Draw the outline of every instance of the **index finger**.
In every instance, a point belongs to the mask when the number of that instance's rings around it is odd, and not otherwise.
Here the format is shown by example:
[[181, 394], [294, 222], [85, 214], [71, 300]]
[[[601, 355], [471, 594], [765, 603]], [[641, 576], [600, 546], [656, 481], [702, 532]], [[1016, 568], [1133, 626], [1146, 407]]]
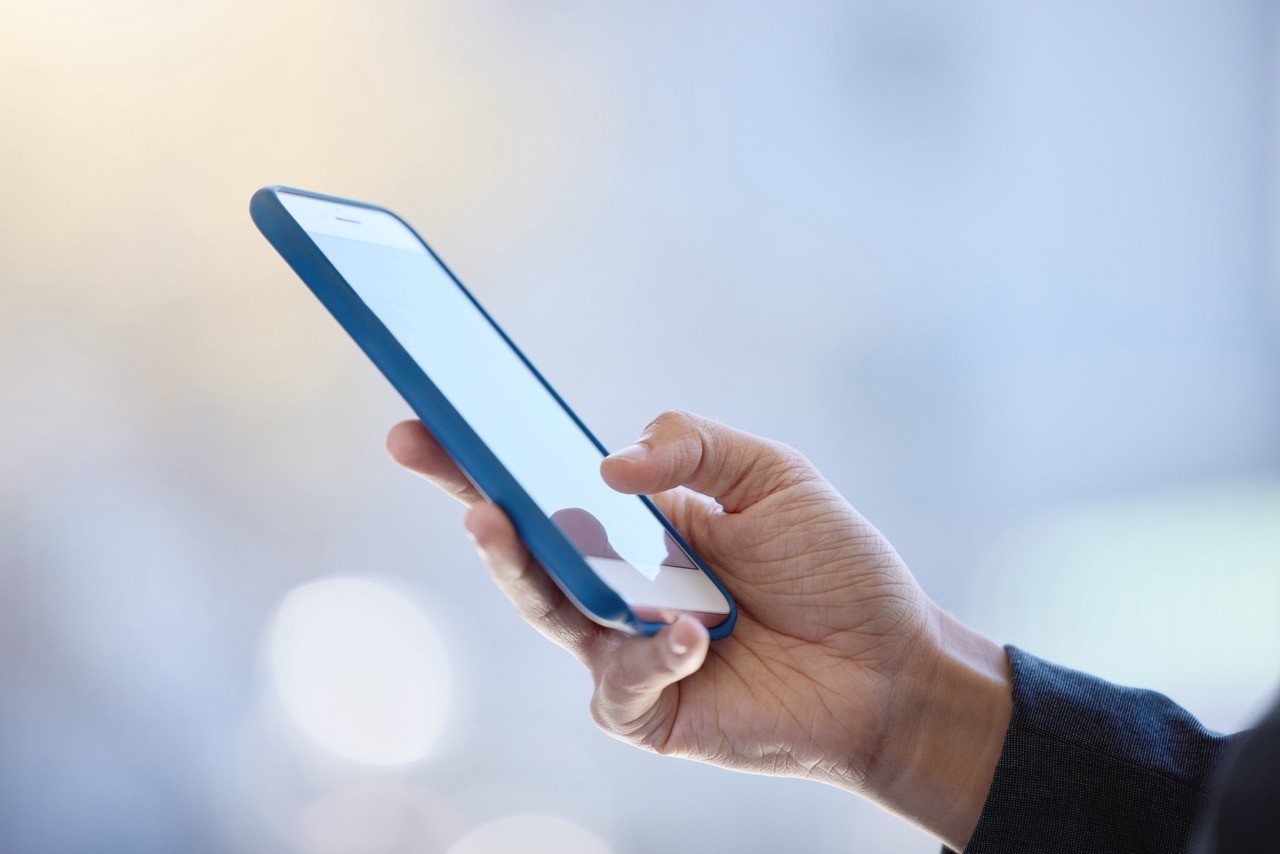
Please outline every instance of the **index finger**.
[[393, 460], [403, 467], [420, 475], [465, 505], [471, 506], [484, 499], [481, 495], [421, 422], [417, 420], [409, 420], [398, 423], [390, 430], [386, 439], [386, 449]]

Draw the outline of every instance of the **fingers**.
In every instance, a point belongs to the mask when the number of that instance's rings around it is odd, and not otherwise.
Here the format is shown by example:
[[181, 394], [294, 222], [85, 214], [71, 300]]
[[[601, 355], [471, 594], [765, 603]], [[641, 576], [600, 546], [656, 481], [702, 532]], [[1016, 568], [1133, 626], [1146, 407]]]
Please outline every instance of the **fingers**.
[[499, 588], [509, 597], [523, 617], [543, 634], [576, 655], [597, 677], [591, 708], [593, 717], [606, 732], [662, 751], [674, 711], [674, 701], [665, 689], [699, 669], [706, 657], [710, 641], [707, 627], [684, 615], [652, 637], [630, 637], [599, 627], [582, 614], [548, 577], [519, 540], [508, 518], [496, 505], [483, 501], [470, 508], [463, 524], [474, 539]]
[[386, 444], [388, 452], [397, 463], [421, 475], [470, 508], [464, 523], [500, 588], [513, 602], [523, 617], [545, 635], [579, 655], [584, 654], [584, 646], [596, 627], [571, 604], [533, 559], [519, 539], [506, 515], [497, 507], [486, 501], [420, 421], [410, 420], [395, 425], [388, 434]]
[[[686, 616], [649, 638], [625, 637], [594, 624], [576, 608], [531, 556], [503, 511], [483, 498], [421, 422], [410, 420], [393, 426], [386, 440], [387, 451], [398, 464], [421, 475], [469, 507], [464, 524], [502, 592], [513, 602], [522, 617], [547, 637], [575, 654], [597, 674], [597, 687], [592, 704], [593, 716], [606, 730], [625, 739], [649, 738], [664, 711], [665, 689], [697, 670], [705, 659], [710, 644], [706, 627]], [[681, 444], [690, 438], [673, 432], [671, 418], [695, 418], [677, 413], [657, 420], [646, 433], [646, 440], [654, 441], [659, 453], [654, 457], [672, 456], [670, 478], [690, 468], [689, 486], [705, 493], [716, 486], [711, 467], [699, 474], [700, 458], [680, 457]], [[699, 418], [698, 425], [720, 440], [717, 430], [734, 439], [733, 433], [764, 446], [768, 443]], [[646, 490], [643, 484], [629, 492], [664, 491], [666, 486]]]
[[521, 616], [545, 636], [584, 660], [604, 630], [592, 622], [573, 605], [532, 557], [517, 535], [506, 514], [494, 504], [481, 501], [472, 506], [464, 518], [464, 526], [475, 542], [497, 585], [514, 604]]
[[398, 423], [389, 431], [386, 441], [387, 452], [398, 464], [422, 476], [468, 507], [484, 499], [420, 421], [412, 420]]
[[706, 658], [710, 642], [707, 628], [690, 617], [682, 616], [657, 634], [649, 637], [627, 637], [618, 642], [598, 672], [597, 686], [591, 702], [592, 716], [602, 729], [620, 738], [663, 752], [675, 712], [675, 696], [667, 688], [698, 670]]
[[815, 476], [811, 466], [799, 453], [788, 447], [689, 413], [675, 411], [662, 414], [647, 427], [638, 442], [607, 457], [601, 467], [602, 476], [612, 488], [627, 493], [651, 495], [683, 485], [693, 490], [714, 497], [727, 512], [740, 512], [773, 492]]
[[710, 640], [706, 626], [684, 615], [652, 637], [629, 637], [603, 628], [591, 622], [567, 598], [528, 553], [502, 509], [488, 502], [479, 502], [468, 511], [463, 521], [500, 589], [510, 598], [521, 615], [544, 635], [576, 655], [597, 677], [591, 708], [594, 720], [609, 733], [661, 750], [663, 742], [651, 743], [650, 739], [662, 729], [663, 717], [674, 713], [674, 704], [664, 689], [698, 670], [707, 656]]

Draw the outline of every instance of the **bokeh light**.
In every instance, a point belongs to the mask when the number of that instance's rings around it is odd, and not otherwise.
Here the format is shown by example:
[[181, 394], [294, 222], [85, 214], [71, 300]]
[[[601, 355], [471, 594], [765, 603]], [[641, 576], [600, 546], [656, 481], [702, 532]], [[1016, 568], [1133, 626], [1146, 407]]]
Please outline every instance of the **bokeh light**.
[[399, 854], [442, 850], [439, 837], [452, 832], [452, 823], [428, 793], [402, 782], [387, 780], [349, 785], [328, 793], [302, 808], [297, 817], [292, 836], [301, 854]]
[[270, 629], [269, 652], [271, 672], [283, 707], [300, 731], [334, 754], [353, 761], [377, 765], [405, 764], [424, 758], [438, 738], [448, 709], [450, 689], [447, 661], [441, 643], [422, 611], [407, 597], [383, 584], [356, 578], [335, 578], [310, 583], [292, 590], [281, 605]]
[[600, 838], [578, 825], [560, 818], [543, 815], [526, 814], [510, 816], [495, 820], [479, 827], [467, 834], [448, 849], [448, 854], [542, 854], [613, 854], [612, 849]]

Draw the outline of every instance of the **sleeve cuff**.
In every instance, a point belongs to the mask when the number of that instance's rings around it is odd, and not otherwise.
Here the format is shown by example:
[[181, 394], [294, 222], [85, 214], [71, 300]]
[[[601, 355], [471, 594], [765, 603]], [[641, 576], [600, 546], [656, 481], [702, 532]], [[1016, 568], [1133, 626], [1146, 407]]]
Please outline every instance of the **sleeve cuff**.
[[965, 854], [1003, 854], [1007, 852], [1105, 851], [1152, 852], [1182, 851], [1189, 844], [1214, 768], [1231, 739], [1208, 730], [1183, 709], [1157, 692], [1121, 687], [1092, 676], [1048, 663], [1009, 645], [1013, 690], [1013, 714], [989, 794]]

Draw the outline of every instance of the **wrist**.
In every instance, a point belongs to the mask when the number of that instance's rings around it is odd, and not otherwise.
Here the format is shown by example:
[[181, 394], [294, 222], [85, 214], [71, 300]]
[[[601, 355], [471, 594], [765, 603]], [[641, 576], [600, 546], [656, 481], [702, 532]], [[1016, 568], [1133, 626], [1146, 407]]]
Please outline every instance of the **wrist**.
[[930, 603], [924, 628], [893, 684], [885, 736], [866, 779], [869, 797], [940, 839], [953, 849], [961, 852], [973, 833], [992, 782], [1012, 712], [1011, 676], [1005, 650]]

